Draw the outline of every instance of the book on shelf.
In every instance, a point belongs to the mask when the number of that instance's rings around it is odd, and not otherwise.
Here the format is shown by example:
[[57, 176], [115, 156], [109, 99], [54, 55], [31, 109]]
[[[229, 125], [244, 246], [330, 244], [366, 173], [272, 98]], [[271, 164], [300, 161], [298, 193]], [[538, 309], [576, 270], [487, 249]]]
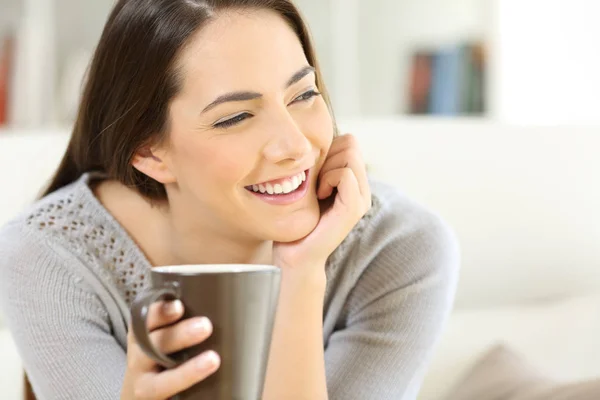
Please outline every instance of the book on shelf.
[[433, 55], [431, 52], [423, 51], [417, 51], [413, 56], [413, 65], [411, 73], [410, 100], [410, 113], [415, 114], [426, 114], [428, 111], [430, 98], [429, 98], [432, 81], [432, 75], [431, 71], [433, 62]]
[[0, 36], [0, 128], [8, 123], [9, 93], [9, 87], [11, 76], [14, 53], [13, 38], [9, 33], [4, 35]]
[[480, 43], [464, 43], [435, 50], [418, 50], [413, 53], [409, 86], [409, 113], [414, 114], [422, 114], [452, 116], [463, 115], [476, 115], [485, 113], [486, 109], [485, 98], [485, 81], [486, 63], [484, 46]]

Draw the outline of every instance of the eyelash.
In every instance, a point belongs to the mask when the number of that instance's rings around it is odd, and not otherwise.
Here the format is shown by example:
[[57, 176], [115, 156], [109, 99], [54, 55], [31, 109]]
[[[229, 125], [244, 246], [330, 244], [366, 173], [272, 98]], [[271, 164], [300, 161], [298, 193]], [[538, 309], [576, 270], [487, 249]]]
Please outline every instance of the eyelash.
[[[246, 119], [254, 117], [250, 113], [244, 112], [233, 117], [225, 121], [214, 124], [214, 128], [225, 129], [231, 127], [240, 123]], [[308, 101], [314, 97], [320, 96], [322, 94], [313, 89], [306, 92], [294, 99], [293, 103], [300, 101]]]

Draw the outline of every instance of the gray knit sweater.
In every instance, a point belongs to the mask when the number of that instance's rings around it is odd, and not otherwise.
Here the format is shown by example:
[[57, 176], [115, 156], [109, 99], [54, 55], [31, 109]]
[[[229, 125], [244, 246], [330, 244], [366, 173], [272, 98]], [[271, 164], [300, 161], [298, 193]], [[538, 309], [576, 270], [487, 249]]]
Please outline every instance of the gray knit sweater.
[[[0, 230], [0, 303], [8, 326], [14, 338], [38, 400], [74, 399], [104, 400], [119, 399], [126, 363], [126, 339], [130, 305], [133, 299], [149, 285], [150, 263], [128, 234], [97, 200], [89, 187], [91, 176], [86, 173], [76, 182], [42, 199]], [[459, 267], [458, 244], [451, 230], [437, 217], [389, 186], [372, 182], [373, 207], [331, 256], [326, 267], [328, 281], [324, 306], [323, 335], [328, 389], [330, 400], [368, 400], [415, 399], [433, 350], [452, 305]]]

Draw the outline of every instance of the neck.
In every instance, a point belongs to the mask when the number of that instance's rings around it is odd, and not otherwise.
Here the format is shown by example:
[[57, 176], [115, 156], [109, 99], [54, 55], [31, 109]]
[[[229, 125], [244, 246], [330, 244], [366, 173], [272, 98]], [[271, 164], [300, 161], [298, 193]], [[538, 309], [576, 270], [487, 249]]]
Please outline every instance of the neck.
[[185, 207], [184, 203], [173, 207], [174, 200], [157, 203], [152, 206], [136, 192], [121, 185], [107, 183], [97, 189], [95, 193], [104, 205], [130, 234], [140, 247], [153, 266], [203, 264], [272, 264], [272, 242], [257, 240], [241, 233], [234, 234], [209, 216], [196, 212], [192, 216], [189, 210], [199, 209], [195, 207]]
[[174, 219], [168, 219], [159, 241], [163, 243], [162, 247], [164, 251], [160, 259], [156, 260], [155, 265], [219, 264], [270, 264], [272, 259], [272, 242], [264, 241], [255, 241], [245, 238], [228, 236], [221, 232], [214, 230], [195, 220], [192, 227], [189, 221]]
[[160, 229], [153, 240], [156, 249], [160, 249], [153, 261], [154, 265], [222, 264], [270, 264], [272, 260], [272, 241], [261, 241], [223, 227], [221, 223], [208, 216], [197, 213], [191, 215], [187, 212], [178, 212], [174, 210], [187, 210], [191, 208], [175, 207], [169, 206], [163, 206], [158, 216]]

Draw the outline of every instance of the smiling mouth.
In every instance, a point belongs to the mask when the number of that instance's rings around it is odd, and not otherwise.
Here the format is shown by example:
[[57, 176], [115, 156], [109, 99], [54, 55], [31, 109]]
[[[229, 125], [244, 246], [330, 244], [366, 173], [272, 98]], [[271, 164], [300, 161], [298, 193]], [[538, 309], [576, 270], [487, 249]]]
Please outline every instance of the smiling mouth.
[[247, 186], [246, 189], [257, 194], [280, 195], [286, 195], [297, 191], [304, 186], [309, 170], [306, 170], [294, 176], [258, 184]]

